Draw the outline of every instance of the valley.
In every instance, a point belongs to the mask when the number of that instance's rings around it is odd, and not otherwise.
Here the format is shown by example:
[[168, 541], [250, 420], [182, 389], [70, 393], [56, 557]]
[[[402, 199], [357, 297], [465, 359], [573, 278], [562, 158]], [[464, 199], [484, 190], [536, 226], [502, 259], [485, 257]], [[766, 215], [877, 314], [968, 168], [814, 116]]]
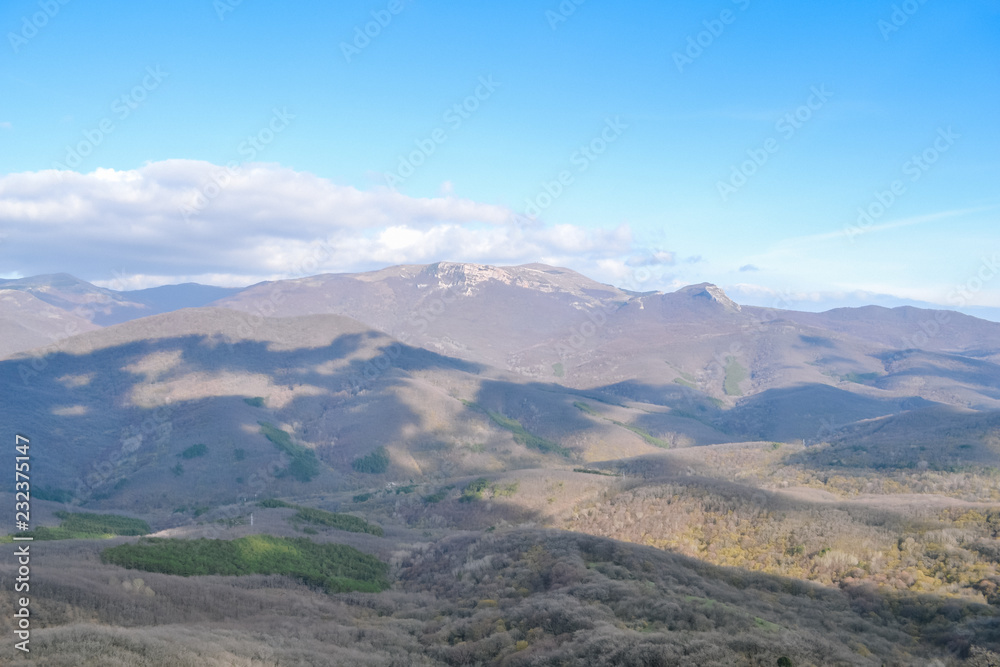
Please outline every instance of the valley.
[[[11, 333], [1, 350], [2, 423], [32, 439], [32, 598], [33, 648], [49, 665], [502, 664], [988, 665], [1000, 648], [1000, 324], [951, 312], [869, 306], [811, 313], [739, 305], [707, 282], [671, 292], [636, 293], [598, 283], [567, 269], [539, 264], [505, 267], [442, 262], [262, 283], [238, 291], [187, 285], [133, 293], [104, 290], [64, 275], [0, 283], [0, 327]], [[149, 533], [89, 533], [80, 512], [146, 521]], [[0, 560], [0, 599], [14, 606], [12, 561]], [[211, 571], [176, 566], [202, 557], [228, 562]], [[0, 496], [13, 526], [14, 494]]]

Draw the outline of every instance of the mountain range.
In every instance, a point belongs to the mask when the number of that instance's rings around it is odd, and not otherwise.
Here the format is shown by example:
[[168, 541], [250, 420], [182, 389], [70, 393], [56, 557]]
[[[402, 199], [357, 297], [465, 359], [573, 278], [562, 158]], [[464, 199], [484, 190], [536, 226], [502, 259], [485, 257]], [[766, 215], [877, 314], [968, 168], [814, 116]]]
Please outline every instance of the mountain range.
[[[369, 664], [485, 664], [501, 653], [510, 665], [588, 662], [588, 637], [590, 616], [600, 610], [602, 634], [631, 658], [591, 664], [663, 664], [642, 657], [669, 649], [704, 664], [821, 664], [929, 664], [999, 649], [1000, 564], [1000, 324], [949, 311], [871, 306], [812, 313], [740, 305], [714, 284], [702, 283], [668, 293], [624, 291], [562, 268], [538, 264], [503, 267], [442, 262], [354, 274], [328, 274], [227, 289], [189, 284], [118, 293], [60, 274], [0, 283], [2, 424], [31, 438], [32, 521], [51, 527], [70, 510], [142, 517], [158, 537], [243, 539], [261, 533], [352, 546], [385, 561], [395, 591], [329, 599], [273, 577], [239, 585], [209, 577], [214, 595], [260, 610], [272, 608], [272, 585], [291, 596], [310, 651], [331, 651], [325, 628], [309, 609], [340, 620], [345, 646], [359, 645], [374, 618], [385, 619]], [[289, 664], [311, 664], [281, 645], [271, 629], [254, 635], [234, 609], [224, 609], [167, 573], [119, 581], [129, 570], [105, 562], [91, 536], [51, 550], [52, 573], [38, 594], [51, 613], [53, 643], [69, 654], [119, 640], [145, 656], [160, 640], [99, 625], [73, 635], [72, 619], [99, 618], [111, 626], [178, 629], [194, 637], [203, 618], [232, 624], [223, 665], [264, 653]], [[0, 598], [14, 574], [0, 565]], [[195, 665], [221, 646], [202, 643]], [[159, 664], [189, 664], [170, 652]]]
[[[44, 469], [53, 489], [77, 487], [93, 462], [131, 437], [150, 442], [149, 434], [131, 433], [147, 413], [171, 401], [173, 449], [213, 438], [277, 455], [262, 436], [245, 433], [263, 409], [269, 420], [286, 425], [300, 443], [327, 454], [330, 484], [351, 484], [351, 461], [382, 446], [389, 448], [397, 478], [525, 467], [553, 457], [584, 463], [651, 453], [661, 446], [706, 445], [740, 441], [833, 442], [844, 434], [891, 428], [920, 443], [933, 437], [930, 429], [907, 426], [932, 413], [957, 421], [1000, 410], [1000, 325], [948, 311], [872, 307], [809, 313], [741, 306], [712, 284], [693, 285], [671, 293], [634, 293], [598, 283], [572, 271], [539, 264], [499, 267], [444, 262], [426, 266], [400, 266], [363, 274], [331, 274], [259, 284], [240, 290], [183, 285], [116, 293], [61, 274], [6, 282], [0, 291], [7, 356], [0, 366], [6, 385], [18, 389], [3, 407], [4, 417], [38, 428], [48, 425], [68, 449]], [[165, 493], [177, 487], [161, 475], [171, 453], [143, 444], [103, 487], [128, 479], [162, 479]], [[533, 447], [490, 415], [510, 419], [549, 445]], [[979, 442], [938, 458], [996, 458]], [[478, 445], [487, 440], [484, 450], [446, 457], [448, 471], [436, 470], [441, 451]], [[87, 489], [131, 504], [139, 498], [103, 489]], [[213, 484], [216, 495], [236, 494], [235, 474], [228, 484]], [[601, 406], [599, 414], [578, 408], [585, 397]], [[261, 398], [263, 407], [250, 407], [243, 399]]]

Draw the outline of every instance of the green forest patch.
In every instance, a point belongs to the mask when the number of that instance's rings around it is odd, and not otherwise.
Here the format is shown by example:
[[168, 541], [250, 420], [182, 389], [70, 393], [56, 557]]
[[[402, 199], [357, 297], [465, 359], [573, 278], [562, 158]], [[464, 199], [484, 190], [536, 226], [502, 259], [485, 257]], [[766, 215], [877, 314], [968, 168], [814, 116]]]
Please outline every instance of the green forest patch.
[[357, 472], [372, 474], [381, 474], [387, 471], [391, 460], [388, 452], [383, 445], [365, 456], [354, 459], [351, 463], [351, 467]]
[[[39, 541], [73, 539], [107, 539], [119, 536], [140, 536], [149, 534], [152, 530], [146, 521], [123, 516], [88, 513], [74, 513], [59, 511], [54, 514], [62, 520], [58, 527], [39, 527], [32, 530], [19, 533], [18, 536], [29, 536]], [[3, 541], [12, 541], [10, 536]]]
[[383, 537], [383, 530], [380, 526], [373, 524], [353, 515], [331, 512], [324, 510], [288, 503], [277, 499], [266, 499], [258, 503], [259, 506], [267, 508], [290, 508], [298, 511], [289, 519], [294, 523], [305, 523], [357, 533], [365, 533]]
[[320, 464], [312, 450], [292, 442], [291, 437], [288, 433], [266, 422], [258, 422], [262, 434], [283, 452], [291, 457], [291, 461], [287, 467], [277, 475], [280, 477], [290, 475], [297, 480], [303, 482], [309, 482], [320, 473]]
[[205, 539], [143, 538], [134, 544], [125, 544], [105, 549], [101, 554], [102, 562], [145, 571], [184, 576], [215, 575], [281, 574], [291, 576], [308, 584], [322, 587], [332, 593], [355, 591], [379, 592], [389, 588], [387, 563], [346, 545], [334, 544], [317, 544], [305, 538], [283, 538], [260, 534], [229, 540]]

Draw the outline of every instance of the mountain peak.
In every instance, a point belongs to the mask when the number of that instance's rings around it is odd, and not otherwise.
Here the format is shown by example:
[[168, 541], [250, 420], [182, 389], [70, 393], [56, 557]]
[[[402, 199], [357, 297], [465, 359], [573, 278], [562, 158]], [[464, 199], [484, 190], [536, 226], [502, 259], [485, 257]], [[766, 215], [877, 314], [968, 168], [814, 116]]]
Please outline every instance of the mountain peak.
[[688, 286], [677, 290], [677, 294], [684, 294], [692, 298], [699, 299], [705, 299], [722, 305], [725, 309], [733, 312], [737, 312], [741, 311], [741, 306], [727, 296], [725, 292], [721, 288], [711, 283], [706, 282]]

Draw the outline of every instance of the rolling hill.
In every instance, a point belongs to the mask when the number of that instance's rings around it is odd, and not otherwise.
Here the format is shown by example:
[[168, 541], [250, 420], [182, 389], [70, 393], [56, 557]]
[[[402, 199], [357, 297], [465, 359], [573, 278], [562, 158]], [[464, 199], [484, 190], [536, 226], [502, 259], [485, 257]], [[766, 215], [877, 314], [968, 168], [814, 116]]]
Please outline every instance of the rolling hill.
[[[32, 521], [67, 541], [38, 542], [39, 647], [51, 665], [68, 664], [100, 644], [120, 646], [121, 665], [155, 655], [161, 664], [315, 664], [331, 651], [351, 664], [679, 664], [739, 664], [976, 665], [995, 658], [1000, 620], [1000, 325], [937, 311], [874, 308], [813, 314], [741, 306], [708, 282], [669, 293], [631, 293], [546, 265], [495, 267], [441, 263], [268, 283], [224, 293], [199, 286], [103, 296], [101, 315], [71, 313], [101, 293], [65, 276], [23, 281], [0, 291], [0, 323], [9, 333], [9, 355], [0, 359], [0, 421], [31, 438]], [[128, 533], [97, 540], [54, 525], [80, 511], [114, 515], [75, 521], [117, 526], [124, 516], [148, 522], [154, 541]], [[337, 553], [380, 572], [377, 582], [345, 583], [308, 559], [317, 553]], [[177, 561], [149, 571], [128, 560], [109, 560], [102, 549], [126, 542], [138, 546], [119, 555], [164, 549]], [[245, 574], [184, 576], [184, 548], [240, 557], [211, 571]], [[274, 628], [276, 615], [293, 620], [302, 643], [290, 647]], [[9, 603], [13, 566], [0, 563], [0, 598]], [[13, 493], [3, 492], [4, 515], [12, 523]], [[286, 556], [302, 567], [293, 571], [271, 567]], [[939, 324], [934, 336], [914, 337], [930, 320]]]

